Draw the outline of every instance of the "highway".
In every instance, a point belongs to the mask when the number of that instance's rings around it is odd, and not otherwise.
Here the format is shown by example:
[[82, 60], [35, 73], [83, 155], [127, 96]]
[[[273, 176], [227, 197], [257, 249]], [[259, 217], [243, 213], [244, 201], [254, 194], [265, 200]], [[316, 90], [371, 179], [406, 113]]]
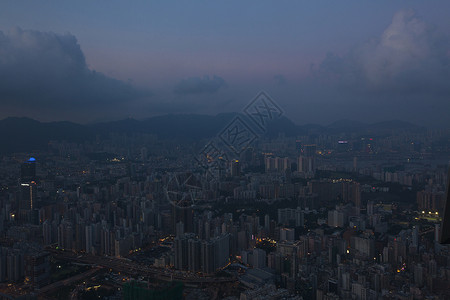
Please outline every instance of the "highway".
[[71, 285], [72, 284], [76, 282], [84, 279], [93, 275], [98, 271], [102, 269], [101, 267], [96, 267], [82, 273], [63, 280], [58, 281], [43, 287], [36, 292], [39, 294], [44, 294], [49, 292], [54, 291], [63, 286]]
[[87, 254], [79, 255], [71, 252], [52, 249], [47, 249], [47, 251], [51, 252], [56, 259], [68, 260], [79, 263], [90, 264], [94, 266], [99, 266], [114, 270], [114, 271], [133, 276], [148, 276], [159, 280], [168, 281], [174, 280], [192, 284], [213, 283], [223, 283], [236, 281], [236, 278], [230, 277], [200, 276], [196, 274], [186, 272], [167, 269], [162, 269], [151, 266], [139, 264], [139, 263], [123, 259], [113, 257], [95, 256]]

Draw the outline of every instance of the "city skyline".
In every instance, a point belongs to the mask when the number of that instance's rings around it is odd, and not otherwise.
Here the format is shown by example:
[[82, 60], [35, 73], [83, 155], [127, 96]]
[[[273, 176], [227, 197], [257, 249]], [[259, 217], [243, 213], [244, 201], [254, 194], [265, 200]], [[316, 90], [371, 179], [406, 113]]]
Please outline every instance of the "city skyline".
[[29, 2], [20, 0], [0, 3], [0, 299], [61, 300], [74, 299], [135, 300], [164, 299], [285, 300], [401, 300], [450, 299], [450, 117], [450, 17], [450, 2], [436, 1], [275, 1], [125, 1]]
[[[131, 127], [127, 133], [119, 126], [104, 128], [104, 133], [69, 141], [65, 134], [43, 142], [43, 147], [37, 148], [33, 136], [17, 135], [27, 148], [14, 150], [2, 147], [0, 166], [0, 231], [3, 235], [0, 252], [0, 292], [15, 297], [28, 294], [33, 299], [78, 299], [114, 297], [118, 299], [146, 299], [137, 295], [169, 294], [168, 299], [254, 299], [253, 297], [327, 300], [350, 299], [445, 298], [449, 296], [449, 246], [439, 240], [446, 235], [443, 221], [448, 181], [449, 130], [424, 130], [420, 128], [371, 127], [369, 131], [318, 131], [316, 126], [294, 136], [262, 134], [256, 130], [244, 135], [243, 128], [250, 128], [251, 116], [233, 118], [215, 137], [207, 136], [189, 139], [164, 134], [160, 136]], [[261, 123], [254, 118], [266, 133], [274, 123]], [[252, 101], [246, 111], [260, 107], [261, 102]], [[55, 130], [45, 124], [45, 131]]]

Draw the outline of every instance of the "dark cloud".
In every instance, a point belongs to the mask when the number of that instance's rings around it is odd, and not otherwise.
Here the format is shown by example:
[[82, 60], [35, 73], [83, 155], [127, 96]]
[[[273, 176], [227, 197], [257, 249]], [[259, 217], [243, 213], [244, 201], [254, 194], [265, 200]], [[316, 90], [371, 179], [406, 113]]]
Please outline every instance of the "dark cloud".
[[226, 86], [226, 83], [224, 79], [218, 76], [214, 75], [211, 79], [209, 76], [204, 76], [203, 78], [197, 77], [192, 77], [181, 81], [175, 86], [174, 91], [177, 94], [182, 94], [186, 95], [191, 94], [209, 94], [216, 93], [222, 88]]
[[106, 76], [88, 68], [84, 55], [75, 36], [68, 34], [62, 35], [50, 32], [43, 32], [16, 28], [8, 32], [0, 32], [0, 98], [2, 107], [13, 111], [20, 107], [24, 112], [28, 109], [37, 114], [63, 114], [71, 111], [80, 114], [86, 113], [92, 115], [110, 112], [120, 106], [147, 93], [138, 90], [129, 84]]

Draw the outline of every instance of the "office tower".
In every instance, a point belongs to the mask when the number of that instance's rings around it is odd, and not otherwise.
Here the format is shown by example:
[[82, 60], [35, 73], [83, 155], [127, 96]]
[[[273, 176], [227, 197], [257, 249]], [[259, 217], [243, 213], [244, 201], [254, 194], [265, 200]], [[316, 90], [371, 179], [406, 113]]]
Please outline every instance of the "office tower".
[[361, 202], [361, 193], [360, 184], [356, 182], [352, 181], [350, 182], [343, 182], [343, 188], [342, 192], [343, 200], [345, 203], [350, 202], [354, 204], [357, 208], [360, 208]]
[[231, 176], [234, 177], [240, 176], [241, 170], [241, 168], [239, 160], [233, 160], [231, 163], [230, 170]]
[[302, 144], [301, 140], [296, 140], [295, 144], [295, 148], [298, 154], [300, 154], [302, 150]]
[[214, 264], [214, 246], [212, 242], [210, 241], [203, 241], [201, 245], [201, 260], [202, 272], [205, 273], [212, 273], [215, 271]]
[[329, 211], [328, 212], [328, 226], [333, 227], [344, 227], [346, 224], [346, 216], [345, 212], [336, 210], [331, 210]]
[[271, 229], [270, 228], [270, 217], [267, 213], [264, 218], [264, 228], [267, 230]]
[[421, 264], [416, 264], [413, 269], [414, 277], [414, 282], [417, 286], [421, 287], [424, 283], [424, 269]]
[[297, 166], [297, 171], [301, 173], [311, 174], [314, 173], [315, 169], [315, 160], [314, 156], [306, 156], [302, 155], [298, 157]]
[[283, 228], [281, 229], [280, 230], [280, 236], [279, 240], [282, 241], [294, 241], [295, 237], [295, 230], [291, 228]]
[[215, 270], [216, 270], [223, 267], [228, 263], [230, 254], [229, 247], [230, 241], [229, 243], [230, 238], [230, 234], [224, 234], [222, 235], [217, 237], [213, 240], [215, 248], [214, 263]]
[[178, 207], [174, 205], [172, 207], [172, 231], [173, 233], [177, 233], [177, 223], [182, 222], [184, 226], [183, 231], [184, 232], [194, 232], [194, 226], [193, 209], [189, 207], [183, 208], [185, 207]]
[[85, 228], [85, 249], [86, 253], [88, 253], [90, 252], [93, 245], [93, 229], [91, 225], [87, 225]]
[[17, 208], [18, 214], [18, 218], [21, 223], [31, 223], [33, 220], [33, 215], [32, 213], [36, 206], [36, 161], [33, 157], [21, 164], [20, 184], [19, 188], [18, 203]]
[[175, 233], [177, 237], [182, 237], [185, 232], [184, 227], [184, 223], [180, 221], [176, 225], [176, 229]]
[[35, 287], [40, 287], [44, 286], [48, 284], [50, 280], [50, 254], [46, 252], [41, 252], [25, 255], [24, 260], [24, 275], [30, 280], [31, 284]]
[[43, 244], [46, 245], [50, 245], [52, 242], [52, 229], [51, 222], [48, 220], [46, 220], [43, 224], [42, 228], [43, 230]]
[[[354, 250], [358, 251], [359, 254], [365, 256], [369, 258], [373, 258], [375, 254], [375, 239], [371, 236], [366, 236], [368, 237], [363, 236], [359, 237], [354, 235], [351, 239], [351, 245]], [[406, 247], [405, 250], [406, 252]]]
[[290, 169], [290, 164], [289, 159], [288, 157], [280, 158], [282, 157], [277, 157], [275, 163], [275, 165], [277, 172], [287, 171], [286, 170]]
[[450, 167], [447, 179], [446, 201], [445, 203], [442, 223], [441, 230], [441, 235], [440, 242], [443, 244], [450, 244]]
[[316, 145], [305, 145], [302, 150], [302, 154], [298, 157], [297, 166], [297, 171], [301, 173], [303, 173], [307, 175], [307, 177], [312, 177], [314, 173], [316, 166], [315, 168], [315, 163]]
[[36, 187], [36, 183], [33, 181], [31, 182], [22, 182], [20, 185], [20, 189], [19, 210], [19, 216], [23, 210], [25, 212], [31, 216], [31, 212], [35, 207]]
[[413, 226], [412, 233], [412, 245], [417, 248], [419, 243], [419, 226], [417, 225], [415, 226]]
[[20, 281], [23, 277], [24, 269], [23, 264], [24, 266], [24, 260], [23, 253], [19, 250], [18, 249], [14, 249], [14, 250], [8, 252], [6, 259], [6, 268], [7, 274], [6, 274], [9, 281], [13, 281], [16, 282]]
[[115, 239], [113, 238], [111, 238], [111, 233], [107, 227], [105, 226], [101, 229], [100, 244], [100, 253], [104, 255], [110, 255], [111, 253], [111, 239]]
[[188, 267], [188, 241], [187, 237], [183, 236], [181, 237], [176, 237], [173, 242], [174, 244], [175, 260], [174, 265], [176, 269], [182, 270], [186, 270]]
[[21, 182], [28, 182], [35, 181], [36, 179], [36, 159], [32, 157], [25, 162], [21, 164], [21, 178], [20, 176]]
[[304, 213], [302, 209], [298, 207], [296, 209], [286, 208], [282, 209], [278, 209], [278, 223], [281, 224], [285, 225], [289, 225], [291, 224], [297, 226], [295, 227], [303, 226], [304, 224]]
[[191, 238], [188, 241], [188, 270], [192, 272], [197, 272], [201, 270], [201, 242], [199, 239]]
[[435, 242], [439, 242], [440, 230], [440, 224], [435, 224], [435, 230], [434, 234], [435, 238]]
[[290, 165], [289, 158], [287, 157], [266, 157], [265, 160], [265, 166], [266, 172], [283, 172], [289, 169], [290, 169]]
[[447, 195], [442, 191], [437, 191], [423, 190], [417, 192], [417, 198], [418, 210], [421, 211], [421, 210], [428, 211], [436, 212], [436, 211], [440, 212], [444, 211], [446, 199]]
[[266, 253], [263, 249], [255, 248], [253, 251], [253, 267], [256, 268], [264, 268], [266, 265]]
[[367, 204], [367, 214], [368, 216], [372, 216], [374, 213], [374, 205], [373, 201], [368, 201]]
[[186, 236], [182, 238], [176, 237], [174, 240], [175, 262], [175, 268], [180, 269], [187, 269], [191, 271], [201, 271], [205, 273], [213, 273], [218, 269], [224, 267], [229, 262], [230, 248], [229, 249], [230, 241], [230, 234], [223, 234], [211, 240], [200, 240], [194, 237], [194, 235]]
[[265, 157], [265, 168], [266, 172], [271, 172], [275, 171], [275, 158], [271, 157]]

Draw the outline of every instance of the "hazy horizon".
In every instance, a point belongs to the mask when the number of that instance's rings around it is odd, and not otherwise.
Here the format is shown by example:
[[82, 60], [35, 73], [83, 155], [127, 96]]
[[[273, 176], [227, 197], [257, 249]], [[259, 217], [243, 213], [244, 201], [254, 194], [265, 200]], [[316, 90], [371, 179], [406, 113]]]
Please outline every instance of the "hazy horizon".
[[[27, 116], [10, 116], [0, 119], [2, 121], [12, 118], [23, 119], [27, 119], [37, 121], [41, 123], [49, 123], [68, 122], [81, 125], [92, 125], [104, 123], [111, 123], [124, 121], [128, 120], [143, 121], [149, 120], [153, 118], [173, 116], [208, 116], [213, 117], [230, 114], [232, 115], [239, 114], [244, 115], [244, 113], [238, 111], [236, 112], [232, 112], [212, 114], [184, 113], [169, 113], [161, 114], [150, 117], [135, 118], [130, 116], [115, 119], [99, 120], [95, 120], [86, 122], [82, 122], [66, 120], [62, 119], [63, 120], [42, 120], [35, 118]], [[412, 122], [407, 120], [395, 119], [389, 119], [377, 121], [369, 122], [368, 121], [351, 119], [346, 118], [323, 123], [315, 122], [300, 123], [295, 121], [291, 119], [286, 116], [282, 116], [282, 118], [286, 118], [294, 124], [300, 126], [316, 125], [325, 127], [333, 125], [344, 122], [355, 123], [359, 123], [363, 125], [369, 125], [386, 123], [393, 122], [403, 122], [407, 123], [421, 127], [425, 127], [431, 129], [440, 129], [432, 126], [427, 126]]]
[[57, 2], [31, 3], [17, 1], [4, 4], [0, 14], [0, 119], [12, 116], [33, 118], [42, 121], [67, 121], [86, 123], [118, 120], [128, 118], [143, 119], [159, 115], [186, 113], [214, 115], [221, 113], [238, 112], [261, 90], [265, 90], [283, 109], [287, 117], [297, 124], [328, 124], [345, 119], [371, 123], [392, 120], [400, 120], [431, 127], [449, 127], [450, 95], [450, 38], [446, 30], [450, 24], [445, 12], [450, 8], [450, 3], [439, 2], [437, 7], [418, 1], [381, 2], [364, 4], [354, 1], [314, 3], [292, 3], [276, 4], [266, 1], [244, 4], [234, 1], [223, 3], [140, 3], [132, 5], [120, 2], [102, 3], [81, 2], [68, 6]]

